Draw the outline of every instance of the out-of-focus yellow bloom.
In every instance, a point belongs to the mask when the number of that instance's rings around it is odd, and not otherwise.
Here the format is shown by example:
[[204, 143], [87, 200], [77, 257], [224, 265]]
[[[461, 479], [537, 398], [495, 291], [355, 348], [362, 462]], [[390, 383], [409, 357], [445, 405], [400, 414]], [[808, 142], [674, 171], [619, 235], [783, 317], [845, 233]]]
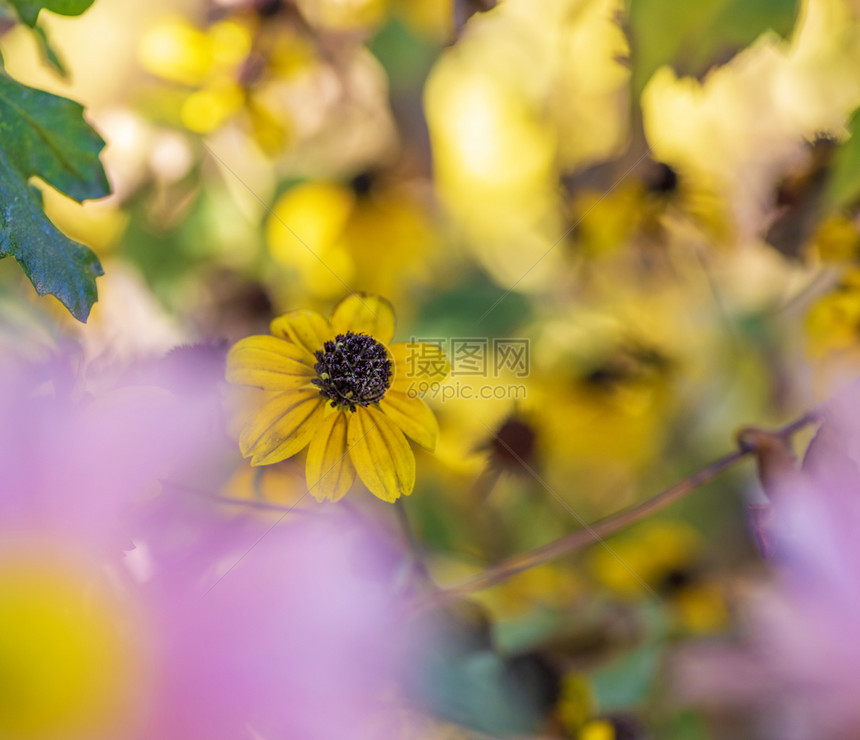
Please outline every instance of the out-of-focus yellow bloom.
[[395, 321], [392, 307], [386, 300], [364, 294], [351, 294], [337, 305], [329, 322], [313, 311], [294, 311], [272, 321], [273, 336], [251, 336], [238, 342], [229, 352], [227, 375], [229, 382], [261, 388], [265, 392], [259, 406], [251, 415], [238, 440], [242, 451], [254, 465], [268, 465], [293, 456], [307, 447], [306, 475], [308, 490], [319, 500], [338, 500], [351, 488], [356, 476], [379, 498], [391, 502], [412, 492], [415, 480], [415, 460], [405, 436], [430, 449], [434, 449], [439, 428], [429, 407], [411, 390], [417, 381], [437, 382], [447, 374], [447, 363], [418, 368], [409, 360], [422, 350], [419, 343], [398, 343], [386, 348], [394, 333]]
[[207, 87], [193, 92], [183, 102], [180, 113], [182, 122], [188, 129], [197, 133], [208, 133], [220, 127], [224, 122], [241, 108], [245, 98], [244, 94], [240, 86], [231, 80], [225, 79]]
[[425, 99], [436, 170], [436, 183], [441, 200], [486, 268], [498, 280], [507, 284], [522, 280], [520, 287], [538, 286], [554, 273], [563, 250], [551, 250], [564, 232], [558, 183], [560, 172], [605, 158], [619, 149], [625, 138], [625, 87], [628, 74], [616, 58], [625, 51], [625, 40], [613, 16], [619, 5], [613, 0], [567, 0], [560, 2], [509, 0], [488, 12], [472, 17], [460, 41], [442, 56], [428, 80]]
[[806, 319], [807, 349], [812, 358], [820, 358], [831, 352], [848, 349], [857, 344], [860, 337], [860, 270], [853, 269], [844, 275], [838, 286], [817, 300], [810, 309]]
[[414, 33], [422, 37], [434, 39], [449, 39], [453, 30], [453, 3], [448, 0], [391, 0], [391, 11], [404, 21]]
[[594, 700], [590, 685], [583, 675], [575, 673], [566, 673], [561, 680], [561, 690], [557, 708], [558, 718], [571, 737], [574, 737], [576, 732], [585, 725], [588, 719], [593, 716], [595, 707]]
[[[541, 379], [529, 385], [529, 401], [543, 453], [546, 480], [559, 491], [576, 490], [577, 511], [585, 517], [606, 515], [614, 508], [630, 503], [637, 478], [661, 450], [676, 412], [673, 391], [679, 366], [695, 350], [692, 345], [681, 355], [677, 345], [687, 334], [669, 310], [672, 304], [667, 291], [663, 299], [631, 300], [600, 305], [600, 311], [586, 304], [576, 306], [575, 319], [546, 317], [533, 344], [532, 367], [541, 369]], [[624, 285], [615, 272], [615, 291]]]
[[569, 203], [571, 222], [577, 224], [572, 236], [579, 251], [588, 256], [595, 256], [626, 248], [630, 237], [634, 231], [638, 217], [639, 210], [642, 204], [638, 188], [632, 187], [623, 184], [608, 193], [593, 189], [583, 189], [576, 193]]
[[196, 28], [186, 19], [174, 15], [163, 20], [148, 31], [141, 40], [139, 48], [139, 57], [142, 65], [146, 71], [165, 79], [187, 85], [196, 85], [201, 83], [211, 71], [213, 51], [211, 43], [206, 34]]
[[701, 540], [697, 532], [683, 521], [656, 521], [643, 524], [612, 541], [612, 549], [596, 547], [590, 551], [588, 558], [589, 568], [600, 583], [619, 594], [638, 597], [646, 594], [642, 586], [643, 581], [653, 588], [658, 587], [661, 579], [672, 570], [689, 566], [700, 554]]
[[818, 227], [811, 240], [811, 246], [822, 261], [829, 262], [845, 262], [857, 257], [860, 252], [860, 232], [856, 223], [840, 213], [823, 221]]
[[251, 30], [246, 26], [229, 20], [216, 23], [204, 32], [198, 29], [185, 18], [178, 16], [169, 16], [148, 30], [141, 39], [139, 50], [139, 58], [144, 69], [154, 75], [170, 81], [189, 86], [199, 86], [212, 76], [231, 73], [247, 56], [251, 48]]
[[105, 737], [132, 724], [134, 707], [132, 688], [145, 684], [141, 656], [127, 637], [133, 633], [128, 606], [121, 603], [98, 570], [80, 567], [64, 555], [6, 549], [0, 555], [0, 653], [3, 657], [3, 690], [0, 694], [0, 735], [21, 740], [48, 740], [52, 738]]
[[823, 131], [840, 133], [860, 97], [860, 79], [850, 72], [860, 63], [860, 26], [841, 0], [808, 0], [790, 45], [771, 35], [765, 35], [727, 64], [711, 72], [701, 83], [691, 78], [678, 78], [668, 66], [655, 72], [642, 94], [643, 122], [654, 156], [676, 168], [682, 175], [726, 204], [740, 244], [748, 242], [764, 231], [774, 208], [773, 193], [779, 177], [805, 154], [805, 142]]
[[729, 613], [726, 605], [725, 594], [718, 584], [712, 581], [689, 584], [673, 595], [672, 604], [680, 623], [689, 631], [704, 634], [717, 632], [725, 628], [729, 623]]
[[690, 632], [707, 633], [721, 630], [728, 624], [729, 618], [724, 592], [716, 581], [697, 571], [700, 566], [703, 544], [699, 533], [683, 521], [656, 520], [642, 524], [612, 540], [611, 549], [595, 548], [589, 553], [588, 564], [592, 573], [603, 586], [626, 598], [640, 598], [648, 595], [643, 583], [664, 597], [677, 624]]
[[288, 467], [280, 466], [265, 469], [240, 467], [225, 484], [222, 490], [224, 496], [240, 500], [259, 500], [289, 508], [298, 505], [307, 490], [302, 469], [297, 464]]
[[266, 239], [271, 254], [278, 263], [296, 269], [313, 294], [328, 298], [343, 292], [343, 284], [353, 281], [355, 266], [352, 257], [336, 242], [351, 214], [355, 201], [354, 193], [348, 188], [329, 182], [313, 182], [298, 185], [287, 191], [275, 204], [266, 225]]
[[[139, 50], [141, 65], [154, 76], [193, 88], [181, 104], [179, 115], [182, 124], [191, 131], [202, 134], [214, 132], [246, 107], [251, 128], [260, 146], [268, 152], [281, 150], [289, 138], [290, 122], [283, 116], [275, 115], [257, 89], [262, 84], [255, 79], [253, 90], [242, 83], [242, 68], [251, 53], [255, 34], [261, 29], [250, 19], [220, 21], [201, 31], [184, 18], [172, 16], [153, 27], [143, 37]], [[284, 43], [276, 43], [271, 70], [282, 76], [293, 73], [297, 64], [308, 61], [306, 44], [291, 44], [289, 39], [283, 39]], [[289, 52], [279, 50], [288, 47]]]
[[297, 5], [308, 22], [312, 26], [331, 31], [342, 31], [357, 30], [377, 24], [384, 19], [388, 0], [297, 0]]
[[615, 730], [611, 722], [604, 720], [594, 720], [587, 723], [580, 731], [578, 735], [578, 740], [616, 740], [616, 735]]
[[536, 607], [557, 607], [562, 608], [570, 604], [576, 596], [582, 592], [582, 585], [575, 574], [568, 569], [551, 564], [528, 569], [493, 588], [474, 594], [475, 601], [484, 605], [497, 621], [515, 621], [533, 613]]
[[[161, 79], [187, 87], [182, 100], [169, 103], [163, 115], [178, 120], [190, 131], [205, 135], [231, 124], [270, 159], [301, 143], [301, 160], [290, 161], [294, 171], [341, 171], [350, 167], [364, 167], [393, 144], [394, 134], [384, 72], [375, 57], [361, 45], [361, 34], [346, 33], [325, 53], [321, 52], [319, 34], [284, 14], [262, 17], [245, 6], [229, 18], [199, 29], [188, 20], [172, 16], [147, 32], [138, 48], [141, 66]], [[321, 3], [314, 1], [307, 13], [328, 16]], [[345, 3], [327, 3], [334, 9], [348, 11]], [[376, 0], [366, 4], [368, 13]]]
[[416, 196], [399, 190], [385, 189], [359, 197], [346, 185], [333, 182], [319, 181], [300, 184], [287, 191], [275, 204], [266, 225], [267, 244], [274, 259], [281, 265], [296, 271], [304, 288], [317, 297], [328, 298], [343, 292], [344, 284], [357, 283], [370, 290], [392, 296], [397, 300], [406, 299], [411, 292], [413, 282], [427, 282], [429, 266], [433, 264], [433, 248], [437, 240], [425, 208]]

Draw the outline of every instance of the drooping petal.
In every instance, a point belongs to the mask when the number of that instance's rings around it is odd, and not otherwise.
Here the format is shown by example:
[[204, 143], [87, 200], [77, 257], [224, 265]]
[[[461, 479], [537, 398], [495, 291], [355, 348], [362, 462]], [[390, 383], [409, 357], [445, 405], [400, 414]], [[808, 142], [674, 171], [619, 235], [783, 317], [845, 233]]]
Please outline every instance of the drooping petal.
[[392, 358], [394, 370], [394, 375], [392, 381], [392, 389], [405, 393], [411, 390], [420, 393], [425, 392], [430, 384], [440, 383], [446, 379], [450, 372], [450, 364], [443, 349], [437, 345], [425, 342], [399, 342], [392, 344], [388, 348]]
[[322, 316], [312, 310], [296, 310], [282, 315], [274, 319], [270, 325], [270, 331], [276, 336], [288, 339], [311, 354], [322, 347], [323, 343], [333, 337], [329, 324]]
[[361, 293], [354, 293], [343, 299], [334, 309], [331, 321], [331, 327], [334, 334], [342, 334], [348, 331], [367, 334], [383, 344], [390, 342], [395, 330], [395, 317], [393, 307], [389, 301], [377, 296]]
[[278, 394], [267, 399], [258, 412], [240, 434], [239, 442], [242, 453], [245, 457], [252, 456], [251, 465], [262, 465], [275, 463], [294, 455], [308, 445], [323, 418], [324, 403], [317, 388], [310, 387]]
[[283, 391], [294, 389], [307, 384], [315, 375], [313, 368], [305, 352], [297, 346], [277, 337], [267, 336], [250, 336], [239, 341], [233, 346], [228, 354], [226, 375], [227, 381], [235, 384], [254, 386], [268, 390]]
[[338, 411], [329, 415], [322, 421], [309, 445], [306, 464], [306, 479], [308, 490], [319, 502], [327, 499], [338, 501], [353, 485], [356, 475], [355, 468], [348, 453], [347, 438], [348, 423], [346, 413]]
[[379, 403], [380, 409], [409, 437], [422, 446], [432, 451], [436, 445], [438, 434], [438, 424], [434, 415], [424, 401], [418, 398], [390, 389]]
[[349, 417], [347, 440], [350, 455], [360, 479], [374, 495], [387, 502], [393, 502], [402, 495], [408, 495], [412, 492], [415, 481], [415, 462], [413, 453], [402, 432], [380, 411], [371, 407], [361, 407]]

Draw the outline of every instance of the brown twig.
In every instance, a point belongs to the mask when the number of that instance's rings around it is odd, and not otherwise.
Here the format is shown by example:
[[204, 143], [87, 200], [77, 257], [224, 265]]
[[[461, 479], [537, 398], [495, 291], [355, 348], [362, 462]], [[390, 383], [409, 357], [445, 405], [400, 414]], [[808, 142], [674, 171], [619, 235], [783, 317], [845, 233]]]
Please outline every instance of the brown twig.
[[[429, 597], [419, 607], [438, 606], [458, 600], [473, 593], [501, 583], [526, 570], [555, 560], [599, 541], [639, 521], [677, 501], [732, 467], [755, 452], [754, 448], [741, 445], [739, 449], [718, 459], [670, 487], [639, 504], [611, 515], [592, 524], [532, 550], [509, 558], [454, 587], [439, 591]], [[816, 421], [818, 416], [811, 411], [772, 434], [787, 438]]]

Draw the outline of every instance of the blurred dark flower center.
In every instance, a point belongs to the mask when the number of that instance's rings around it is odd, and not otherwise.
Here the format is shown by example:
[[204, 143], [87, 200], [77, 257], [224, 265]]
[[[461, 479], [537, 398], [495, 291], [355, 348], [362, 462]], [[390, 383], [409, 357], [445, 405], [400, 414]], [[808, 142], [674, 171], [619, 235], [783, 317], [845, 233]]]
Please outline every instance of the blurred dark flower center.
[[355, 412], [357, 406], [366, 406], [381, 400], [391, 383], [391, 362], [383, 345], [368, 335], [349, 332], [337, 335], [333, 341], [328, 341], [315, 354], [317, 361], [314, 367], [318, 377], [311, 381], [320, 388], [320, 394], [331, 401], [331, 407], [348, 407], [351, 412]]
[[509, 418], [501, 426], [490, 443], [493, 456], [497, 464], [505, 468], [517, 470], [521, 469], [524, 463], [529, 465], [533, 462], [536, 440], [536, 433], [530, 425], [520, 419]]
[[671, 194], [678, 188], [678, 177], [677, 173], [672, 167], [665, 163], [661, 162], [656, 162], [653, 171], [647, 179], [646, 184], [649, 190], [658, 194]]

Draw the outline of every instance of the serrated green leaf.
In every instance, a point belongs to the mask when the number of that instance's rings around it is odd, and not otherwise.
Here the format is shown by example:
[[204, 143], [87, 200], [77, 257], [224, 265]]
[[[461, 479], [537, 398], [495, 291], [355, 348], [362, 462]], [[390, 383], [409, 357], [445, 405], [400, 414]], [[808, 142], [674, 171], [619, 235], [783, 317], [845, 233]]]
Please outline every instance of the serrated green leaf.
[[770, 30], [784, 37], [792, 31], [797, 15], [797, 0], [702, 0], [694, 3], [675, 0], [631, 0], [629, 14], [629, 28], [632, 69], [632, 88], [634, 99], [638, 100], [643, 88], [654, 72], [665, 64], [672, 65], [679, 75], [701, 76], [713, 65], [724, 62], [738, 51], [751, 43], [764, 32]]
[[41, 10], [45, 9], [58, 14], [68, 16], [76, 16], [81, 14], [91, 6], [94, 0], [8, 0], [15, 9], [22, 21], [31, 27], [35, 25]]
[[105, 196], [111, 191], [98, 155], [105, 144], [83, 119], [83, 107], [72, 101], [23, 85], [0, 73], [0, 256], [12, 255], [19, 262], [40, 295], [48, 293], [55, 295], [78, 320], [85, 321], [97, 296], [95, 278], [103, 272], [94, 252], [63, 235], [45, 215], [29, 184], [30, 177], [36, 176], [78, 201]]
[[79, 321], [85, 322], [93, 304], [97, 299], [96, 277], [104, 273], [95, 254], [85, 246], [73, 241], [60, 232], [47, 218], [32, 195], [29, 187], [20, 177], [2, 151], [0, 151], [0, 257], [10, 255], [17, 260], [40, 295], [51, 294], [57, 297]]
[[106, 196], [111, 191], [98, 155], [105, 142], [84, 120], [82, 106], [76, 102], [20, 84], [8, 76], [0, 75], [0, 145], [4, 150], [11, 165], [25, 179], [36, 175], [60, 191], [79, 201]]

